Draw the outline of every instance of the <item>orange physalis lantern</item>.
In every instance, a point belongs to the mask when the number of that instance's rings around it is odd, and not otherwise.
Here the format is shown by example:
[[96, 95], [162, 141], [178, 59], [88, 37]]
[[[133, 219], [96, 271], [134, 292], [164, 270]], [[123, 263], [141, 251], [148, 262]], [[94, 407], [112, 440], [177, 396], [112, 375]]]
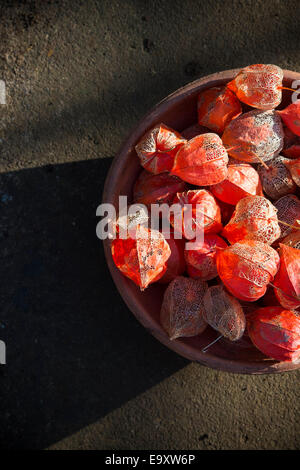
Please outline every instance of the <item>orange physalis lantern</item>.
[[265, 355], [279, 361], [294, 361], [300, 357], [300, 317], [295, 311], [287, 310], [279, 306], [271, 306], [258, 309], [247, 317], [247, 325], [248, 333], [254, 345]]
[[213, 87], [200, 92], [198, 99], [198, 121], [200, 125], [204, 126], [217, 133], [222, 133], [229, 122], [242, 113], [242, 108], [240, 103], [235, 94], [226, 87]]
[[287, 194], [293, 193], [295, 191], [296, 187], [291, 174], [287, 166], [287, 164], [290, 160], [281, 156], [277, 156], [268, 162], [268, 169], [261, 165], [259, 166], [258, 171], [261, 181], [264, 192], [271, 198], [275, 200]]
[[259, 163], [267, 161], [271, 159], [280, 152], [283, 146], [284, 136], [281, 120], [276, 111], [265, 111], [253, 110], [243, 114], [230, 122], [226, 128], [222, 136], [223, 143], [229, 155], [233, 158], [251, 163]]
[[270, 245], [279, 238], [281, 233], [280, 230], [277, 217], [277, 210], [270, 201], [262, 196], [251, 196], [241, 199], [237, 204], [232, 217], [228, 224], [224, 228], [222, 234], [232, 244], [242, 240], [254, 240], [269, 244]]
[[285, 165], [289, 171], [292, 177], [292, 178], [296, 184], [296, 185], [300, 187], [300, 158], [293, 160], [287, 160], [285, 163]]
[[227, 84], [228, 88], [236, 94], [240, 101], [253, 107], [264, 110], [270, 110], [275, 108], [280, 104], [282, 97], [282, 87], [283, 73], [282, 69], [275, 65], [269, 64], [254, 64], [241, 69], [236, 78]]
[[135, 147], [142, 166], [151, 173], [158, 174], [166, 171], [170, 171], [173, 165], [175, 156], [178, 150], [186, 141], [179, 133], [163, 124], [160, 124], [155, 127], [146, 133]]
[[116, 238], [112, 243], [111, 249], [114, 262], [118, 269], [126, 276], [135, 282], [143, 291], [151, 283], [156, 281], [163, 276], [167, 268], [166, 263], [171, 253], [170, 247], [162, 234], [155, 230], [151, 230], [140, 225], [135, 228], [135, 237], [128, 236], [126, 239]]
[[279, 261], [279, 255], [274, 249], [265, 243], [250, 240], [246, 240], [235, 244], [217, 252], [216, 261], [219, 276], [230, 293], [239, 299], [250, 302], [255, 301], [264, 295], [268, 285], [273, 279], [278, 269]]
[[190, 242], [190, 245], [193, 245], [193, 249], [185, 249], [184, 254], [188, 273], [190, 277], [207, 281], [215, 278], [218, 274], [216, 264], [216, 253], [218, 248], [223, 249], [229, 245], [219, 236], [214, 234], [205, 234], [203, 242]]
[[173, 233], [170, 233], [170, 235], [166, 235], [163, 231], [163, 233], [172, 253], [166, 263], [167, 270], [163, 276], [159, 281], [161, 283], [169, 283], [178, 276], [182, 275], [184, 272], [186, 267], [184, 253], [184, 249], [185, 243], [183, 239], [175, 239]]
[[300, 229], [300, 200], [294, 195], [287, 195], [282, 197], [277, 201], [274, 204], [277, 210], [277, 216], [279, 221], [279, 225], [281, 230], [281, 238], [285, 237], [289, 234], [294, 231], [299, 227]]
[[202, 230], [206, 233], [217, 233], [222, 229], [220, 209], [212, 194], [208, 191], [203, 189], [198, 190], [192, 190], [181, 193], [177, 193], [173, 201], [173, 204], [177, 204], [182, 216], [181, 226], [177, 226], [175, 218], [177, 216], [171, 212], [170, 217], [170, 222], [176, 231], [183, 234], [184, 238], [191, 240], [196, 237], [195, 232], [198, 230]]
[[297, 102], [292, 103], [284, 109], [280, 111], [277, 111], [285, 124], [293, 133], [299, 136], [300, 136], [300, 100], [295, 101]]
[[207, 325], [203, 317], [204, 310], [203, 303], [203, 297], [208, 287], [206, 283], [200, 280], [196, 280], [179, 276], [170, 283], [165, 292], [161, 309], [160, 317], [161, 323], [164, 329], [168, 334], [171, 340], [180, 337], [189, 337], [197, 335], [203, 332]]
[[250, 164], [236, 162], [228, 164], [228, 174], [226, 179], [220, 183], [210, 187], [210, 189], [214, 196], [224, 202], [229, 204], [236, 205], [243, 197], [254, 195], [262, 195], [262, 190], [259, 176], [256, 170]]
[[179, 149], [176, 155], [171, 173], [179, 177], [186, 182], [199, 186], [207, 186], [221, 182], [227, 177], [227, 170], [228, 156], [220, 138], [217, 134], [208, 133], [197, 136], [190, 140], [183, 146]]
[[280, 257], [280, 267], [274, 281], [275, 293], [280, 303], [284, 308], [293, 309], [300, 307], [300, 251], [297, 249], [280, 243], [279, 253]]
[[186, 184], [177, 177], [168, 173], [163, 173], [155, 175], [144, 170], [138, 178], [134, 186], [133, 194], [134, 202], [144, 204], [148, 206], [155, 203], [160, 204], [164, 203], [171, 204], [174, 197], [177, 192], [184, 191]]
[[237, 341], [243, 336], [246, 325], [246, 321], [242, 306], [237, 299], [228, 294], [222, 286], [218, 285], [209, 287], [204, 296], [203, 303], [204, 301], [204, 318], [209, 325], [231, 341]]

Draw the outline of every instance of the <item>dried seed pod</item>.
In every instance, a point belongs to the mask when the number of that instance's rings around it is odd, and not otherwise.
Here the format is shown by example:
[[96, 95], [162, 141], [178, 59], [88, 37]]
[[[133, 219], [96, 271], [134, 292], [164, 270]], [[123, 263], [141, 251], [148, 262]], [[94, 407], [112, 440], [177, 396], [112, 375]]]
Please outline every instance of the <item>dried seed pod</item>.
[[223, 249], [229, 245], [220, 237], [214, 234], [206, 234], [204, 238], [203, 242], [189, 242], [194, 245], [193, 249], [185, 249], [184, 253], [188, 275], [195, 279], [199, 279], [206, 281], [213, 279], [218, 275], [216, 264], [216, 253], [218, 248]]
[[258, 309], [247, 317], [247, 327], [249, 335], [254, 345], [265, 355], [279, 361], [294, 361], [300, 357], [300, 317], [295, 311], [287, 310], [279, 306], [272, 306]]
[[147, 208], [141, 204], [135, 206], [131, 206], [131, 209], [136, 209], [133, 211], [129, 211], [129, 214], [127, 213], [123, 215], [119, 215], [115, 224], [115, 229], [116, 235], [120, 238], [124, 238], [124, 239], [129, 237], [135, 239], [137, 231], [137, 227], [140, 226], [148, 227], [149, 221], [149, 214]]
[[226, 87], [213, 87], [200, 92], [198, 99], [198, 121], [200, 125], [204, 126], [217, 133], [222, 133], [227, 124], [233, 119], [242, 113], [242, 108], [240, 103], [235, 94]]
[[280, 267], [274, 281], [275, 293], [280, 303], [284, 308], [293, 309], [300, 307], [300, 252], [298, 249], [287, 246], [283, 244], [280, 244], [279, 252], [280, 258]]
[[277, 218], [277, 211], [276, 209], [269, 200], [261, 196], [250, 196], [244, 198], [239, 201], [229, 223], [224, 228], [222, 234], [232, 244], [242, 240], [254, 240], [269, 244], [271, 244], [280, 237], [281, 234]]
[[218, 285], [216, 286], [209, 287], [204, 296], [203, 303], [204, 301], [204, 318], [210, 326], [232, 341], [237, 341], [243, 336], [246, 325], [246, 321], [243, 309], [238, 300], [227, 293], [223, 287], [223, 286]]
[[268, 168], [263, 167], [265, 166], [260, 165], [257, 170], [259, 174], [264, 192], [271, 198], [275, 200], [285, 195], [290, 194], [295, 192], [296, 186], [294, 182], [290, 172], [286, 165], [290, 160], [281, 156], [277, 156], [272, 159], [268, 164]]
[[163, 232], [162, 232], [171, 250], [171, 254], [169, 258], [166, 263], [167, 269], [165, 273], [159, 281], [159, 282], [164, 284], [169, 283], [174, 279], [179, 276], [181, 276], [184, 272], [186, 267], [184, 253], [184, 248], [185, 244], [184, 240], [180, 239], [174, 239], [174, 233], [170, 233], [170, 235], [167, 235]]
[[231, 121], [225, 129], [222, 138], [223, 143], [229, 154], [233, 158], [251, 163], [259, 163], [267, 161], [278, 155], [283, 147], [284, 135], [281, 120], [276, 111], [265, 111], [253, 110], [243, 114]]
[[286, 245], [300, 250], [300, 231], [298, 230], [296, 231], [289, 234], [289, 235], [282, 239], [281, 243]]
[[300, 187], [300, 158], [297, 159], [284, 161], [286, 162], [284, 163], [290, 173], [295, 184]]
[[279, 261], [279, 256], [277, 252], [267, 244], [255, 241], [247, 240], [235, 244], [217, 252], [216, 259], [218, 273], [222, 281], [230, 293], [241, 300], [254, 302], [265, 294], [268, 285], [273, 279], [278, 269]]
[[199, 186], [207, 186], [221, 182], [227, 177], [227, 170], [228, 156], [220, 138], [217, 134], [208, 133], [197, 136], [190, 140], [182, 147], [178, 151], [176, 155], [171, 173], [179, 177], [186, 182]]
[[285, 127], [284, 128], [284, 147], [282, 151], [283, 155], [291, 159], [300, 157], [300, 137], [294, 134], [289, 128]]
[[226, 203], [236, 205], [243, 197], [254, 195], [262, 195], [262, 190], [259, 176], [256, 170], [250, 164], [234, 162], [236, 163], [229, 163], [228, 168], [228, 174], [226, 179], [220, 183], [210, 187], [211, 191], [215, 197]]
[[179, 133], [164, 124], [159, 124], [145, 134], [143, 137], [135, 147], [142, 166], [151, 173], [158, 174], [166, 171], [170, 171], [173, 165], [175, 156], [178, 150], [186, 141]]
[[300, 100], [295, 101], [297, 102], [292, 103], [289, 105], [284, 109], [280, 111], [277, 111], [285, 124], [293, 133], [299, 136], [300, 136]]
[[277, 210], [277, 216], [279, 221], [284, 223], [279, 223], [281, 231], [281, 238], [285, 237], [292, 232], [298, 230], [294, 227], [300, 227], [298, 220], [300, 220], [300, 200], [294, 195], [287, 195], [282, 197], [277, 201], [274, 204]]
[[170, 247], [162, 234], [155, 230], [151, 230], [139, 225], [136, 228], [135, 238], [129, 237], [125, 239], [117, 238], [113, 240], [111, 248], [113, 260], [118, 269], [126, 276], [135, 282], [143, 290], [150, 284], [162, 277], [166, 270], [166, 263], [171, 253]]
[[203, 297], [208, 287], [206, 283], [201, 281], [183, 277], [178, 277], [170, 283], [165, 292], [161, 309], [160, 317], [161, 323], [164, 329], [168, 334], [171, 340], [180, 337], [188, 337], [200, 334], [204, 331], [207, 325], [203, 317], [204, 308], [203, 305]]
[[174, 229], [183, 235], [187, 239], [192, 240], [196, 235], [196, 230], [204, 230], [205, 233], [217, 233], [222, 229], [220, 209], [212, 194], [208, 191], [203, 189], [198, 190], [192, 190], [181, 193], [177, 193], [173, 201], [173, 204], [178, 204], [178, 207], [181, 207], [180, 211], [182, 215], [182, 225], [178, 227], [172, 213], [170, 215], [170, 222]]
[[139, 176], [134, 186], [133, 197], [135, 202], [144, 204], [148, 206], [155, 203], [160, 204], [164, 203], [171, 204], [176, 193], [184, 191], [186, 184], [177, 177], [168, 173], [163, 173], [155, 175], [144, 170]]
[[280, 104], [282, 97], [281, 87], [282, 88], [283, 73], [282, 69], [275, 65], [269, 64], [255, 64], [243, 68], [233, 80], [227, 84], [228, 88], [234, 92], [241, 101], [255, 108], [266, 110], [274, 109]]

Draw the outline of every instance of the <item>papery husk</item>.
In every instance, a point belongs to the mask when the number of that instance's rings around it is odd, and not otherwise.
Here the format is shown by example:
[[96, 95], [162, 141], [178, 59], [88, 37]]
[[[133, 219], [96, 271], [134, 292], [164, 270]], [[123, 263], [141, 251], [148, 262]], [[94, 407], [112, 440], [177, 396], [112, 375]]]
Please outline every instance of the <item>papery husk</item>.
[[204, 296], [204, 317], [207, 323], [213, 328], [232, 341], [238, 341], [243, 335], [245, 330], [246, 324], [245, 314], [241, 305], [237, 299], [226, 292], [223, 286], [218, 285], [209, 287]]
[[203, 317], [204, 310], [203, 301], [203, 297], [208, 287], [206, 283], [201, 281], [180, 276], [175, 279], [170, 283], [165, 292], [161, 309], [160, 318], [161, 323], [164, 329], [172, 340], [181, 337], [188, 337], [195, 336], [202, 333], [205, 329], [207, 325]]

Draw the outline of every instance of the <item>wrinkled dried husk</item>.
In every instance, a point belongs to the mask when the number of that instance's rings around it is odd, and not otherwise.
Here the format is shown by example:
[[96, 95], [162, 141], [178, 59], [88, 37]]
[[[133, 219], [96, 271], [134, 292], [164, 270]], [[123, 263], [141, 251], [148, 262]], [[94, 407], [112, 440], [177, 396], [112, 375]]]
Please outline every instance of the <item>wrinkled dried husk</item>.
[[223, 229], [222, 235], [229, 240], [230, 243], [235, 243], [242, 240], [251, 240], [263, 242], [271, 245], [276, 240], [280, 237], [281, 234], [277, 218], [277, 211], [276, 209], [269, 200], [261, 196], [249, 196], [240, 200], [237, 205], [233, 216], [227, 225]]
[[135, 147], [138, 156], [141, 164], [145, 169], [152, 173], [157, 174], [161, 173], [165, 171], [170, 171], [174, 162], [174, 158], [178, 150], [186, 141], [179, 133], [163, 124], [161, 124], [156, 126], [145, 134]]
[[209, 187], [214, 196], [226, 203], [234, 205], [238, 203], [243, 197], [254, 195], [263, 195], [259, 176], [256, 170], [249, 164], [234, 162], [235, 163], [230, 162], [228, 166], [228, 174], [226, 179], [222, 182], [216, 185]]
[[281, 121], [279, 115], [274, 111], [265, 111], [253, 110], [239, 116], [230, 122], [226, 128], [222, 136], [223, 143], [229, 154], [233, 158], [251, 163], [261, 163], [261, 161], [267, 161], [279, 154], [283, 147], [284, 139], [284, 134]]
[[222, 286], [211, 286], [204, 295], [204, 308], [205, 306], [204, 318], [210, 326], [232, 341], [238, 341], [243, 335], [246, 324], [246, 319], [242, 307], [236, 298], [233, 297], [226, 292]]
[[300, 317], [296, 312], [285, 309], [279, 306], [271, 306], [258, 309], [247, 317], [247, 327], [250, 338], [256, 347], [267, 356], [280, 361], [292, 361], [298, 359], [300, 355]]
[[135, 203], [144, 204], [148, 206], [152, 204], [162, 204], [164, 203], [171, 204], [176, 193], [184, 191], [186, 184], [177, 177], [168, 173], [162, 173], [155, 175], [144, 170], [139, 176], [135, 183], [133, 193], [133, 198]]
[[275, 65], [271, 64], [253, 64], [242, 69], [234, 79], [226, 85], [234, 92], [241, 101], [251, 106], [259, 109], [268, 110], [276, 108], [280, 104], [282, 97], [282, 93], [280, 87], [282, 86], [283, 74], [282, 69]]
[[273, 248], [266, 244], [259, 242], [249, 240], [245, 240], [228, 247], [224, 250], [217, 252], [216, 261], [219, 276], [229, 292], [237, 298], [244, 301], [252, 302], [257, 300], [265, 294], [269, 282], [272, 281], [278, 269], [279, 263], [279, 255]]
[[[300, 220], [300, 200], [294, 195], [286, 195], [281, 198], [277, 201], [274, 204], [278, 212], [277, 213], [278, 220], [295, 227], [300, 226], [300, 224], [296, 221]], [[296, 231], [298, 229], [291, 227], [287, 226], [279, 222], [279, 226], [281, 231], [281, 239], [285, 237], [292, 232]]]
[[280, 244], [279, 252], [280, 258], [280, 268], [274, 280], [275, 293], [280, 303], [284, 308], [293, 309], [300, 307], [300, 252], [298, 249], [287, 246], [283, 244]]
[[227, 171], [228, 155], [218, 134], [208, 133], [197, 136], [190, 140], [182, 147], [178, 151], [176, 155], [171, 173], [177, 176], [187, 182], [199, 186], [207, 186], [221, 182], [227, 177]]
[[166, 272], [166, 263], [171, 253], [170, 247], [162, 234], [155, 230], [151, 230], [147, 229], [142, 226], [137, 226], [135, 239], [130, 238], [124, 239], [118, 238], [112, 241], [112, 257], [118, 269], [126, 276], [135, 282], [143, 291], [151, 283], [157, 281]]
[[206, 283], [201, 281], [179, 276], [170, 283], [165, 292], [161, 309], [160, 317], [161, 323], [164, 329], [168, 334], [171, 340], [180, 337], [189, 337], [197, 335], [203, 332], [207, 325], [203, 317], [204, 308], [203, 303], [203, 297], [208, 287]]
[[291, 173], [286, 165], [290, 160], [281, 156], [277, 156], [268, 163], [268, 169], [261, 165], [258, 167], [258, 171], [262, 184], [263, 189], [266, 194], [271, 198], [275, 200], [285, 195], [290, 194], [295, 192], [296, 188], [295, 182], [293, 180]]

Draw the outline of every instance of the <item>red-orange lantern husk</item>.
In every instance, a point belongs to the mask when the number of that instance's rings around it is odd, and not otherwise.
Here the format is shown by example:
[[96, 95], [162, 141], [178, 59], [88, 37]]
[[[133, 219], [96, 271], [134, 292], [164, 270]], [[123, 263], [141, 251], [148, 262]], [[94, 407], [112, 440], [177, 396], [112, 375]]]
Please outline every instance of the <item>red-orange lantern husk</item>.
[[139, 176], [134, 186], [133, 194], [134, 202], [144, 204], [148, 206], [155, 203], [160, 204], [164, 203], [171, 204], [176, 193], [184, 191], [186, 184], [177, 177], [168, 173], [163, 173], [155, 175], [144, 170]]
[[220, 183], [210, 187], [210, 189], [214, 196], [224, 202], [229, 204], [236, 205], [243, 197], [254, 195], [263, 195], [259, 176], [256, 170], [250, 164], [236, 162], [228, 164], [228, 174], [226, 179]]
[[253, 240], [258, 241], [272, 245], [271, 244], [280, 237], [281, 234], [277, 218], [277, 211], [276, 209], [269, 200], [261, 196], [249, 196], [240, 200], [237, 205], [230, 221], [224, 228], [222, 234], [232, 244], [242, 240]]
[[204, 318], [209, 325], [231, 341], [237, 341], [243, 336], [246, 325], [246, 318], [242, 307], [238, 300], [230, 295], [225, 291], [224, 286], [219, 285], [209, 287], [204, 296], [203, 303], [204, 301]]
[[280, 257], [280, 266], [277, 274], [274, 280], [274, 285], [275, 293], [280, 303], [284, 308], [293, 309], [300, 307], [300, 250], [280, 243], [279, 253]]
[[217, 134], [208, 133], [197, 136], [190, 140], [183, 146], [179, 149], [176, 155], [171, 173], [179, 177], [186, 182], [199, 186], [207, 186], [221, 182], [227, 177], [227, 170], [228, 156], [220, 138]]
[[259, 177], [260, 177], [263, 189], [264, 192], [271, 198], [275, 200], [285, 195], [294, 193], [296, 189], [296, 185], [293, 179], [290, 171], [288, 167], [288, 162], [293, 161], [281, 156], [275, 156], [272, 160], [268, 162], [268, 169], [261, 165], [258, 168]]
[[284, 147], [282, 151], [282, 154], [288, 158], [300, 158], [300, 137], [294, 134], [289, 128], [285, 127], [284, 128]]
[[195, 232], [198, 230], [202, 230], [206, 233], [217, 233], [222, 230], [221, 217], [221, 211], [214, 197], [209, 191], [202, 189], [198, 190], [192, 190], [181, 193], [177, 193], [173, 201], [173, 204], [177, 204], [182, 213], [182, 225], [177, 227], [176, 221], [172, 212], [170, 215], [170, 222], [171, 224], [177, 232], [182, 233], [183, 237], [192, 240], [196, 236]]
[[159, 124], [146, 133], [138, 143], [135, 148], [142, 166], [151, 173], [158, 174], [166, 171], [170, 171], [173, 165], [175, 156], [178, 150], [186, 141], [179, 133], [164, 124]]
[[222, 238], [215, 234], [205, 234], [203, 242], [190, 242], [189, 245], [194, 245], [192, 249], [185, 249], [184, 254], [187, 268], [187, 272], [189, 276], [195, 279], [199, 279], [206, 281], [213, 279], [218, 275], [216, 264], [216, 255], [217, 249], [225, 249], [228, 245]]
[[198, 121], [200, 125], [204, 126], [217, 133], [222, 133], [227, 124], [233, 119], [242, 113], [242, 107], [236, 95], [227, 87], [213, 87], [201, 92], [198, 97]]
[[274, 109], [280, 104], [282, 97], [281, 86], [282, 88], [283, 73], [282, 69], [275, 65], [269, 64], [255, 64], [243, 68], [233, 80], [227, 84], [228, 88], [233, 91], [242, 102], [256, 108], [266, 110]]
[[203, 297], [208, 287], [206, 283], [201, 281], [180, 276], [175, 279], [170, 283], [165, 292], [161, 309], [160, 317], [161, 323], [164, 329], [168, 334], [171, 340], [180, 337], [189, 337], [201, 334], [205, 329], [207, 325], [203, 317], [204, 310], [203, 301]]
[[277, 111], [285, 124], [293, 133], [299, 136], [300, 136], [300, 102], [298, 99], [296, 102], [292, 103], [284, 109], [280, 111]]
[[265, 294], [268, 285], [273, 279], [278, 270], [279, 262], [279, 255], [273, 248], [266, 244], [255, 241], [247, 240], [235, 244], [217, 252], [216, 260], [218, 273], [222, 281], [230, 293], [241, 300], [253, 302], [257, 300]]
[[178, 276], [182, 275], [186, 268], [184, 253], [184, 249], [185, 243], [183, 239], [174, 239], [174, 233], [171, 232], [170, 235], [167, 235], [163, 232], [166, 240], [169, 245], [171, 252], [170, 256], [166, 263], [167, 268], [165, 273], [159, 281], [161, 283], [165, 284], [170, 282]]
[[236, 159], [251, 163], [261, 163], [261, 161], [267, 161], [278, 155], [283, 147], [284, 135], [281, 120], [276, 111], [265, 111], [253, 110], [239, 116], [228, 124], [222, 136], [222, 141], [230, 156]]
[[287, 160], [285, 163], [285, 165], [289, 171], [296, 185], [300, 187], [300, 158], [292, 160]]
[[264, 354], [269, 357], [279, 361], [294, 361], [300, 357], [300, 317], [295, 311], [287, 310], [279, 306], [262, 307], [247, 316], [247, 327], [249, 335], [254, 345]]
[[220, 200], [217, 201], [221, 211], [221, 214], [222, 224], [225, 225], [229, 222], [234, 212], [235, 208], [235, 206], [230, 204], [228, 204]]
[[117, 238], [112, 242], [111, 251], [114, 262], [118, 269], [126, 276], [132, 280], [143, 290], [150, 284], [161, 278], [167, 269], [166, 263], [171, 253], [170, 247], [162, 234], [155, 230], [151, 230], [139, 225], [136, 228], [135, 239], [129, 236], [125, 239]]
[[293, 195], [287, 195], [282, 197], [277, 201], [274, 204], [277, 210], [277, 214], [278, 220], [283, 222], [286, 224], [279, 223], [281, 231], [281, 238], [285, 237], [289, 234], [297, 230], [298, 226], [300, 229], [300, 223], [298, 222], [300, 219], [300, 201], [297, 196]]

